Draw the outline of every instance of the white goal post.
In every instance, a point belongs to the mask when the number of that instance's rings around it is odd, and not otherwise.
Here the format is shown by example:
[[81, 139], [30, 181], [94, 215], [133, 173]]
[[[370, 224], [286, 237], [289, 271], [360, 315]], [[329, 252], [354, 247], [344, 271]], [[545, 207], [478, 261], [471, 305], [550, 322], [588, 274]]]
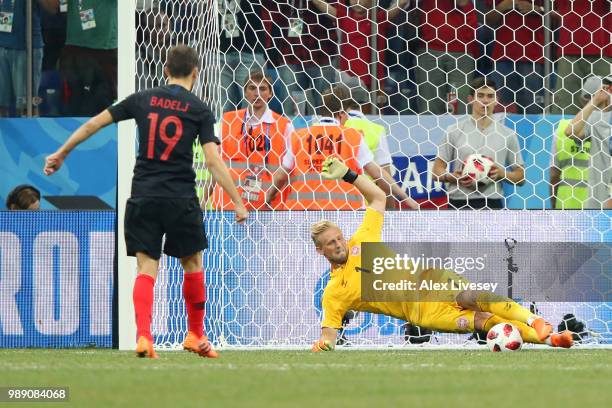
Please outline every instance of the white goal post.
[[[133, 350], [135, 346], [134, 340], [136, 329], [132, 296], [133, 283], [136, 276], [136, 263], [135, 258], [126, 256], [126, 250], [123, 221], [125, 213], [126, 201], [130, 194], [133, 170], [136, 160], [136, 127], [134, 121], [125, 121], [118, 124], [117, 153], [118, 162], [117, 193], [117, 221], [116, 240], [118, 272], [117, 276], [118, 296], [117, 302], [118, 310], [118, 346], [120, 350]], [[136, 3], [132, 1], [118, 1], [118, 97], [120, 101], [135, 91], [135, 82], [136, 62], [135, 57], [136, 29], [134, 22], [134, 17], [136, 10]]]

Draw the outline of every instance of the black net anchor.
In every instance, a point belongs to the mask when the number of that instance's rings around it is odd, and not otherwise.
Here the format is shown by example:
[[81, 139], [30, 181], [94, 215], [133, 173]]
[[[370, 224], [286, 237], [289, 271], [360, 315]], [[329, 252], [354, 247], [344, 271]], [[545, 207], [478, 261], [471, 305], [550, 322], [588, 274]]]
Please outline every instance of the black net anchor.
[[514, 254], [514, 249], [517, 243], [517, 241], [513, 238], [507, 238], [504, 240], [504, 244], [508, 252], [508, 256], [504, 259], [507, 261], [507, 294], [508, 298], [513, 299], [513, 274], [518, 273], [519, 269], [513, 258]]

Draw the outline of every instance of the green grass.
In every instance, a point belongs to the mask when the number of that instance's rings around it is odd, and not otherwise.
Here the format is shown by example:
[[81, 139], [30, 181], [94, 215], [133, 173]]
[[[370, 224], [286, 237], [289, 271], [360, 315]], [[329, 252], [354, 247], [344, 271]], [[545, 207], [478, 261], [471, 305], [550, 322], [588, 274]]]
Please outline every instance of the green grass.
[[185, 352], [160, 352], [160, 360], [135, 359], [132, 353], [108, 350], [6, 350], [0, 350], [0, 386], [69, 386], [71, 398], [69, 403], [31, 404], [26, 406], [127, 407], [309, 407], [316, 408], [339, 407], [367, 407], [371, 408], [398, 407], [517, 407], [599, 407], [612, 406], [612, 350], [527, 350], [516, 353], [494, 353], [470, 350], [448, 351], [342, 351], [315, 354], [304, 351], [225, 351], [219, 360], [206, 360]]

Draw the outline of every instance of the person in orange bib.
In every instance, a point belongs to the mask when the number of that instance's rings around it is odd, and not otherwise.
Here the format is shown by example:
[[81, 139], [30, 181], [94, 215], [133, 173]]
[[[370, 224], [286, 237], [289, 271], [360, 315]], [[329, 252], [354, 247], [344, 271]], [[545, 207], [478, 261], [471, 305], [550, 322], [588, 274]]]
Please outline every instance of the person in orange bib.
[[[244, 86], [244, 96], [248, 104], [248, 108], [226, 112], [223, 116], [221, 134], [221, 155], [231, 173], [248, 210], [282, 209], [280, 196], [268, 204], [265, 203], [265, 192], [270, 188], [273, 174], [279, 168], [287, 147], [287, 139], [293, 132], [294, 128], [289, 119], [270, 110], [267, 104], [272, 97], [272, 80], [261, 71], [257, 70], [251, 72]], [[218, 210], [234, 210], [233, 205], [229, 196], [218, 186], [214, 186], [212, 196], [212, 207]]]
[[323, 105], [319, 109], [319, 120], [311, 127], [294, 132], [288, 140], [287, 153], [283, 159], [281, 169], [274, 175], [272, 189], [268, 190], [268, 202], [274, 202], [281, 191], [285, 209], [298, 210], [347, 210], [363, 208], [363, 198], [353, 187], [340, 181], [321, 180], [319, 173], [322, 161], [332, 156], [342, 159], [353, 171], [366, 174], [378, 183], [389, 197], [393, 196], [401, 203], [405, 203], [408, 208], [418, 208], [417, 204], [395, 182], [390, 174], [377, 163], [364, 135], [361, 130], [344, 126], [348, 118], [347, 108], [351, 102], [350, 95], [337, 86], [323, 96]]
[[[373, 162], [373, 155], [366, 143], [361, 132], [357, 130], [341, 126], [338, 116], [344, 111], [342, 101], [333, 92], [323, 96], [323, 105], [319, 110], [319, 121], [312, 126], [294, 131], [290, 138], [286, 154], [283, 159], [281, 169], [275, 173], [272, 183], [273, 187], [268, 192], [267, 200], [273, 204], [280, 194], [284, 196], [284, 208], [291, 210], [356, 210], [364, 207], [363, 197], [351, 184], [342, 181], [321, 179], [320, 175], [321, 167], [325, 159], [332, 156], [340, 158], [352, 171], [361, 174], [368, 163]], [[289, 183], [289, 191], [285, 188]]]

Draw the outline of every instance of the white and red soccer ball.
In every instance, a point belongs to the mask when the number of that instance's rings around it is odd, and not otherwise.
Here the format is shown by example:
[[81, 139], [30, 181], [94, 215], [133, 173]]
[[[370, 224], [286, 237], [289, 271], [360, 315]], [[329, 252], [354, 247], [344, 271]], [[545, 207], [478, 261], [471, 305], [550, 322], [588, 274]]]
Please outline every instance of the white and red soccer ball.
[[502, 352], [519, 351], [523, 344], [523, 340], [518, 329], [513, 325], [509, 323], [500, 323], [490, 329], [487, 335], [487, 345], [492, 352]]
[[493, 160], [489, 157], [485, 156], [481, 154], [471, 154], [465, 159], [462, 172], [462, 175], [468, 177], [477, 183], [489, 183], [492, 181], [488, 176], [492, 168], [495, 164]]

